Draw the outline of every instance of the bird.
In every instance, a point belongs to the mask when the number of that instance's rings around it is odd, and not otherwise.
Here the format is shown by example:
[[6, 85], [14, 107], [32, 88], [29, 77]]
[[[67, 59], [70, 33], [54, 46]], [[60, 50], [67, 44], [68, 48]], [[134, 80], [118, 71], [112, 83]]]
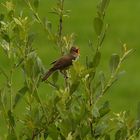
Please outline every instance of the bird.
[[63, 75], [67, 78], [65, 73], [62, 71], [64, 70], [68, 68], [68, 67], [72, 65], [73, 61], [77, 59], [80, 54], [79, 48], [75, 47], [77, 46], [72, 46], [69, 53], [65, 55], [64, 55], [58, 59], [51, 63], [52, 64], [54, 65], [44, 74], [44, 75], [42, 79], [42, 81], [46, 81], [50, 75], [56, 71], [58, 71], [58, 70], [63, 74], [65, 74]]

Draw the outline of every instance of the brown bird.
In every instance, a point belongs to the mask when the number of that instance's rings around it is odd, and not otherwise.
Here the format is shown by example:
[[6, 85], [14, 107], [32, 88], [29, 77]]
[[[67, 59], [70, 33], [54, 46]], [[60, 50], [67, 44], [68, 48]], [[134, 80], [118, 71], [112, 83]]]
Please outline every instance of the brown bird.
[[72, 61], [76, 59], [79, 55], [79, 49], [73, 46], [72, 48], [71, 46], [70, 53], [68, 54], [63, 56], [57, 60], [51, 63], [52, 64], [54, 64], [53, 67], [48, 70], [48, 72], [46, 72], [46, 73], [42, 79], [42, 81], [43, 81], [47, 80], [50, 75], [54, 72], [58, 70], [60, 70], [60, 72], [64, 74], [66, 76], [62, 71], [72, 65]]

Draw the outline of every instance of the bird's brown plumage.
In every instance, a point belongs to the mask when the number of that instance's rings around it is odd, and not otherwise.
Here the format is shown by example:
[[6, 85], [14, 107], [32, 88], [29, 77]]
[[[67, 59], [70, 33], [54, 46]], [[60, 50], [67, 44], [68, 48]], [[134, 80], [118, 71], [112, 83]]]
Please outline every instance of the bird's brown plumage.
[[48, 72], [46, 72], [46, 73], [42, 79], [42, 81], [48, 80], [47, 79], [53, 72], [58, 70], [62, 71], [63, 70], [71, 65], [72, 65], [72, 61], [76, 59], [79, 54], [79, 49], [75, 48], [77, 47], [73, 47], [70, 49], [70, 53], [66, 55], [63, 56], [57, 60], [53, 62], [52, 61], [53, 66], [54, 67], [50, 68]]

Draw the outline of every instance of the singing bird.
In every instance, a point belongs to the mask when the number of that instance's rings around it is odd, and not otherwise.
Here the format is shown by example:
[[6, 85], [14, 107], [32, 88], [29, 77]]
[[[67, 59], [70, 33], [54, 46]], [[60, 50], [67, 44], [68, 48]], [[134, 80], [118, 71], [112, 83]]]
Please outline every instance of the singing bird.
[[62, 73], [63, 73], [64, 75], [63, 70], [68, 68], [68, 67], [72, 65], [72, 61], [76, 59], [79, 55], [80, 53], [79, 52], [79, 48], [77, 48], [74, 46], [72, 47], [71, 48], [69, 54], [65, 55], [53, 62], [50, 64], [53, 64], [52, 68], [49, 69], [47, 73], [46, 71], [46, 73], [42, 79], [42, 81], [43, 81], [47, 80], [50, 75], [54, 72], [58, 70]]

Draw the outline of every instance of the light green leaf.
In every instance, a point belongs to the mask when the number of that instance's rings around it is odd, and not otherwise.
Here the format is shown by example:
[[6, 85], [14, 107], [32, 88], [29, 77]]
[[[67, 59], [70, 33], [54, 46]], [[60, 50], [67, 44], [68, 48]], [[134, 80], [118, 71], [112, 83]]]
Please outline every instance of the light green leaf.
[[104, 16], [104, 13], [109, 4], [110, 0], [101, 0], [98, 6], [98, 12], [100, 16]]
[[22, 26], [22, 24], [20, 20], [16, 18], [13, 18], [15, 22], [17, 25]]
[[49, 136], [54, 140], [58, 140], [59, 134], [59, 132], [56, 126], [54, 125], [56, 124], [53, 124], [49, 126], [48, 131]]
[[45, 28], [48, 32], [51, 32], [52, 28], [52, 23], [46, 18], [44, 22]]
[[118, 54], [112, 54], [110, 61], [110, 67], [111, 73], [114, 73], [120, 61], [120, 58]]
[[94, 20], [94, 29], [97, 35], [100, 36], [103, 26], [103, 22], [101, 18], [97, 17], [95, 17]]
[[105, 76], [103, 72], [102, 71], [99, 73], [99, 77], [101, 84], [101, 88], [103, 89], [105, 85]]
[[96, 118], [100, 117], [99, 109], [96, 107], [94, 107], [93, 111], [93, 115], [95, 119]]
[[102, 12], [105, 11], [105, 10], [107, 7], [110, 1], [111, 0], [101, 0], [101, 10]]

